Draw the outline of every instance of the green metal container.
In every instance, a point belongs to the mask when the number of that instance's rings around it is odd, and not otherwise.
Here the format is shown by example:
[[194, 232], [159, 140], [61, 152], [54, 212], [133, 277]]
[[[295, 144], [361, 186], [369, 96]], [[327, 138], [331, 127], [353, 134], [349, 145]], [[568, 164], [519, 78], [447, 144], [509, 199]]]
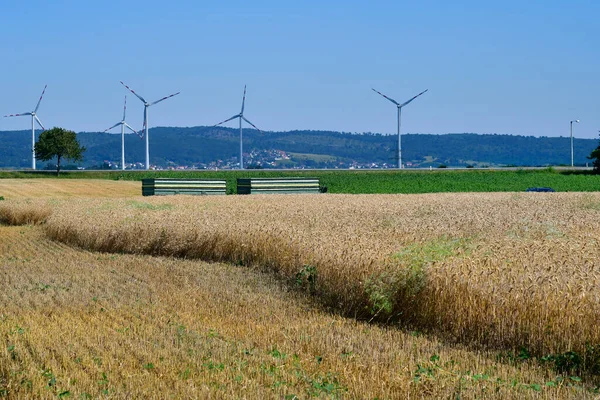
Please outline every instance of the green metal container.
[[190, 195], [226, 195], [226, 180], [194, 179], [180, 179], [160, 178], [142, 179], [142, 196], [183, 194]]
[[287, 194], [310, 193], [320, 193], [319, 178], [290, 177], [292, 178], [237, 178], [237, 194]]

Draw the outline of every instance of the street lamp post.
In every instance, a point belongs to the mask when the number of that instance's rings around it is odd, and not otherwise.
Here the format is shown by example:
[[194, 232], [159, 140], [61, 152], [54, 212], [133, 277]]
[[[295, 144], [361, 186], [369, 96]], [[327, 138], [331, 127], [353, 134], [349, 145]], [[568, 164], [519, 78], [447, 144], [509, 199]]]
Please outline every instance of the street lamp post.
[[570, 140], [571, 160], [571, 167], [574, 167], [574, 157], [573, 138], [573, 122], [579, 123], [581, 121], [579, 120], [571, 120], [570, 123]]

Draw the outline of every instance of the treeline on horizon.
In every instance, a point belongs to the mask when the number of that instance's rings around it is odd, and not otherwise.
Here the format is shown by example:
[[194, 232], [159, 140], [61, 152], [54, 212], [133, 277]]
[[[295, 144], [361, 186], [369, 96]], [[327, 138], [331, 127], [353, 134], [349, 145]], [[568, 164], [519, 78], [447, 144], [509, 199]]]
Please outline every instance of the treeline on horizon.
[[[570, 139], [566, 137], [541, 137], [495, 134], [460, 133], [456, 134], [406, 134], [402, 135], [403, 161], [419, 167], [438, 166], [541, 166], [570, 164]], [[316, 168], [333, 168], [342, 163], [356, 162], [361, 164], [396, 165], [397, 136], [372, 133], [357, 133], [305, 130], [261, 133], [252, 129], [244, 129], [244, 152], [278, 150], [290, 153], [312, 154], [329, 156], [295, 160], [295, 165]], [[239, 130], [234, 128], [196, 127], [157, 127], [149, 130], [151, 164], [165, 167], [171, 165], [185, 165], [189, 166], [237, 158], [239, 153]], [[82, 132], [76, 135], [81, 144], [87, 148], [81, 166], [88, 168], [101, 165], [106, 161], [119, 162], [121, 157], [121, 134]], [[31, 161], [31, 131], [0, 131], [1, 148], [0, 153], [0, 168], [29, 168]], [[126, 163], [144, 163], [145, 142], [135, 135], [126, 135], [125, 141]], [[574, 144], [575, 165], [585, 165], [590, 162], [587, 158], [598, 145], [598, 139], [575, 139]]]

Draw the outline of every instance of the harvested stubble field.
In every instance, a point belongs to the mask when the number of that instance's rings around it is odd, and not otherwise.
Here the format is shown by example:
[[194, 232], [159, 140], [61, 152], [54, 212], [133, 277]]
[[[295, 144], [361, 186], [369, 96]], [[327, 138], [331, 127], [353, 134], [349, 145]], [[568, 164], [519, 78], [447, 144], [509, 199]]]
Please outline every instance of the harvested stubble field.
[[118, 181], [100, 181], [92, 179], [70, 180], [46, 179], [0, 179], [0, 195], [7, 199], [16, 198], [38, 198], [40, 197], [55, 198], [91, 197], [102, 198], [136, 196], [141, 195], [140, 183], [136, 182]]
[[18, 216], [34, 209], [45, 210], [35, 226], [1, 227], [0, 334], [7, 346], [0, 359], [0, 389], [15, 396], [81, 395], [123, 397], [283, 397], [287, 395], [360, 398], [448, 397], [475, 398], [555, 398], [594, 397], [598, 380], [598, 346], [600, 342], [598, 285], [600, 195], [569, 193], [507, 193], [503, 194], [239, 196], [100, 199], [13, 200], [0, 202], [0, 217], [6, 222], [27, 220]]

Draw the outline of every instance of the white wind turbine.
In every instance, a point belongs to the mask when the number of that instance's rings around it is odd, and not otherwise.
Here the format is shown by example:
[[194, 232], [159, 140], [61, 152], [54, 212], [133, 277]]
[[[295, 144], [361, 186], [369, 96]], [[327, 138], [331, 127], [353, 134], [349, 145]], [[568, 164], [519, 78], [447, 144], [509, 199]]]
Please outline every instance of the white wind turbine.
[[32, 169], [34, 170], [36, 169], [35, 146], [35, 122], [37, 122], [42, 129], [42, 130], [46, 130], [45, 129], [40, 120], [36, 114], [38, 110], [44, 94], [47, 87], [46, 84], [37, 104], [35, 109], [33, 111], [17, 114], [6, 115], [3, 117], [11, 117], [26, 116], [31, 115], [32, 139], [32, 145], [31, 149], [32, 153]]
[[372, 88], [373, 92], [374, 91], [396, 105], [398, 112], [397, 116], [398, 120], [397, 130], [398, 138], [398, 168], [401, 169], [402, 167], [402, 158], [401, 135], [400, 130], [401, 124], [401, 111], [402, 107], [406, 106], [415, 99], [423, 94], [429, 90], [427, 89], [405, 102], [401, 104], [390, 98], [386, 96], [380, 92]]
[[250, 125], [260, 132], [263, 132], [258, 128], [254, 124], [244, 117], [243, 113], [244, 111], [246, 91], [246, 84], [244, 90], [241, 112], [228, 119], [221, 122], [215, 125], [215, 127], [234, 119], [239, 118], [240, 140], [240, 169], [244, 169], [243, 162], [243, 143], [242, 120], [246, 121]]
[[130, 88], [121, 81], [120, 81], [122, 85], [126, 88], [131, 92], [144, 103], [144, 124], [143, 126], [145, 139], [146, 149], [146, 154], [145, 169], [149, 170], [150, 165], [149, 160], [149, 137], [148, 116], [148, 109], [149, 107], [165, 100], [171, 97], [178, 95], [180, 92], [175, 93], [160, 99], [151, 103], [149, 103], [142, 97], [136, 93]]
[[125, 130], [125, 126], [132, 132], [142, 138], [137, 131], [132, 128], [129, 124], [127, 124], [125, 120], [126, 116], [126, 95], [125, 97], [124, 106], [123, 119], [119, 122], [104, 131], [106, 132], [120, 125], [121, 125], [121, 137], [122, 141], [121, 146], [121, 162], [122, 170], [125, 170], [125, 149], [124, 144]]

